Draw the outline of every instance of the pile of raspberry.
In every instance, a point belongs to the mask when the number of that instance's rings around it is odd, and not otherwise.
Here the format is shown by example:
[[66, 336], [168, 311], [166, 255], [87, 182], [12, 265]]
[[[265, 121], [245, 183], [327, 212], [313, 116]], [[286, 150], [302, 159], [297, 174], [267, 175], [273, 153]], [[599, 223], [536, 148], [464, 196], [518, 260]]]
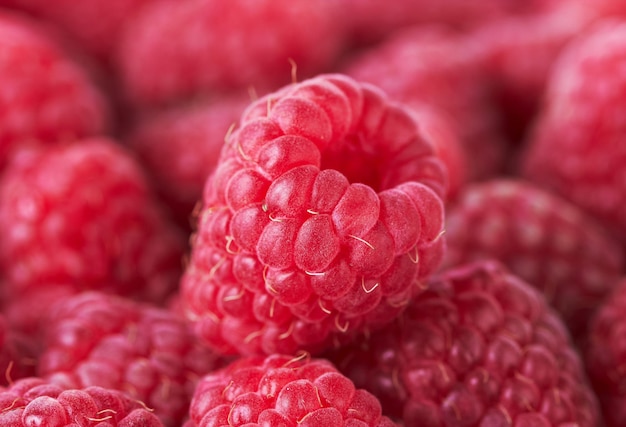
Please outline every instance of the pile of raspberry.
[[626, 105], [626, 7], [621, 0], [401, 0], [386, 2], [371, 0], [0, 0], [0, 427], [622, 427], [626, 425]]

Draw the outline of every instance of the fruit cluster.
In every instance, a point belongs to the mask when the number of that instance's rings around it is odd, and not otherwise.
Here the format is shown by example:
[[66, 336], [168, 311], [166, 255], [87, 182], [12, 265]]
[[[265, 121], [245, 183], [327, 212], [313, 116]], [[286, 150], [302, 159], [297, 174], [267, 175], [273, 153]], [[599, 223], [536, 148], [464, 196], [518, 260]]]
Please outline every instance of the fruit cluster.
[[621, 0], [316, 0], [0, 0], [0, 374], [0, 427], [621, 427], [626, 425], [626, 52], [626, 7]]

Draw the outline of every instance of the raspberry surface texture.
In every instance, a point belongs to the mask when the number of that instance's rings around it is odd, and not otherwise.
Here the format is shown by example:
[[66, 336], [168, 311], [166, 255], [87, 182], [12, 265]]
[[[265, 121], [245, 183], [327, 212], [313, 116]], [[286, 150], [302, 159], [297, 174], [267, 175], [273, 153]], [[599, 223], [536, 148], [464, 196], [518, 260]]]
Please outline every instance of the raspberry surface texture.
[[586, 348], [586, 364], [589, 375], [599, 399], [607, 427], [618, 427], [626, 424], [626, 394], [624, 386], [626, 379], [623, 367], [626, 362], [626, 311], [626, 279], [622, 279], [612, 295], [607, 299], [593, 319], [589, 333]]
[[506, 146], [502, 140], [497, 115], [493, 109], [487, 90], [488, 86], [482, 66], [482, 54], [472, 40], [442, 26], [419, 26], [395, 33], [383, 42], [355, 57], [346, 64], [344, 72], [357, 80], [374, 84], [386, 92], [391, 98], [410, 105], [433, 107], [446, 113], [468, 157], [472, 160], [469, 164], [468, 177], [472, 179], [484, 179], [502, 171]]
[[371, 328], [394, 318], [420, 289], [420, 281], [438, 267], [445, 248], [442, 235], [444, 216], [445, 171], [432, 146], [419, 135], [416, 123], [406, 108], [392, 102], [379, 90], [340, 74], [324, 75], [288, 86], [253, 103], [242, 116], [239, 127], [229, 137], [217, 167], [205, 186], [203, 206], [189, 264], [181, 282], [182, 302], [198, 333], [219, 351], [248, 354], [271, 353], [292, 354], [300, 348], [315, 352], [364, 328]]
[[621, 245], [591, 218], [571, 203], [530, 183], [521, 180], [500, 179], [467, 186], [454, 206], [448, 207], [446, 219], [446, 232], [448, 247], [444, 264], [449, 267], [481, 259], [496, 258], [506, 265], [512, 272], [540, 290], [561, 315], [572, 333], [576, 336], [584, 332], [591, 314], [617, 284], [624, 267]]
[[181, 260], [184, 242], [179, 230], [166, 221], [136, 160], [124, 149], [112, 140], [104, 138], [91, 138], [60, 146], [21, 150], [11, 161], [0, 181], [0, 258], [6, 281], [7, 300], [25, 295], [36, 295], [39, 290], [57, 286], [71, 286], [74, 290], [97, 289], [159, 303], [176, 289], [181, 269]]
[[90, 80], [84, 70], [67, 55], [49, 34], [34, 21], [0, 9], [0, 82], [0, 170], [4, 168], [11, 152], [25, 144], [49, 144], [103, 133], [109, 128], [108, 106], [104, 97]]
[[8, 427], [122, 427], [165, 427], [145, 404], [130, 398], [121, 392], [100, 387], [89, 387], [82, 389], [64, 389], [58, 386], [51, 384], [40, 378], [30, 377], [15, 382], [7, 387], [0, 387], [0, 425]]
[[153, 114], [139, 121], [130, 134], [125, 139], [138, 156], [154, 181], [157, 191], [180, 225], [188, 229], [192, 220], [191, 216], [194, 206], [201, 200], [205, 181], [216, 165], [226, 136], [231, 126], [235, 125], [244, 110], [251, 101], [249, 95], [231, 96], [217, 99], [199, 105], [187, 106]]
[[406, 426], [462, 426], [466, 427], [503, 426], [563, 427], [568, 426], [592, 427], [600, 425], [598, 404], [585, 375], [582, 363], [571, 343], [563, 323], [547, 305], [540, 293], [496, 262], [480, 262], [444, 272], [430, 283], [430, 287], [418, 297], [395, 323], [330, 357], [341, 371], [354, 381], [355, 385], [367, 389], [379, 398], [387, 415], [394, 419], [402, 420]]
[[626, 111], [623, 107], [626, 94], [626, 74], [621, 71], [626, 67], [626, 22], [614, 20], [602, 22], [570, 44], [559, 58], [549, 80], [546, 95], [546, 105], [540, 115], [535, 129], [528, 141], [529, 146], [522, 162], [522, 169], [525, 177], [560, 194], [578, 205], [612, 230], [622, 239], [626, 238], [626, 216], [623, 211], [626, 204], [626, 144], [624, 138], [626, 130]]
[[378, 400], [366, 390], [358, 389], [329, 362], [323, 359], [312, 359], [306, 355], [299, 357], [272, 355], [267, 357], [243, 357], [223, 369], [207, 375], [200, 380], [190, 408], [190, 420], [184, 427], [216, 426], [220, 425], [239, 426], [255, 426], [314, 427], [320, 426], [355, 427], [392, 427], [397, 425], [382, 415], [382, 409]]
[[153, 7], [148, 7], [129, 25], [120, 45], [118, 68], [130, 99], [143, 106], [161, 105], [197, 97], [202, 94], [252, 86], [262, 93], [290, 82], [292, 65], [296, 64], [299, 77], [310, 77], [330, 66], [341, 50], [344, 30], [340, 24], [337, 5], [331, 0], [322, 0], [314, 3], [300, 0], [188, 0], [156, 3]]
[[132, 398], [144, 402], [166, 426], [177, 427], [186, 419], [191, 398], [198, 378], [212, 371], [221, 362], [207, 347], [200, 343], [182, 318], [164, 309], [97, 292], [84, 292], [55, 306], [47, 320], [45, 327], [44, 350], [40, 357], [38, 366], [39, 374], [52, 383], [68, 388], [84, 388], [90, 386], [97, 386], [123, 391]]
[[0, 314], [0, 374], [5, 374], [0, 376], [0, 386], [5, 386], [15, 380], [36, 374], [36, 355], [37, 351], [36, 344], [32, 338], [13, 330], [3, 314]]

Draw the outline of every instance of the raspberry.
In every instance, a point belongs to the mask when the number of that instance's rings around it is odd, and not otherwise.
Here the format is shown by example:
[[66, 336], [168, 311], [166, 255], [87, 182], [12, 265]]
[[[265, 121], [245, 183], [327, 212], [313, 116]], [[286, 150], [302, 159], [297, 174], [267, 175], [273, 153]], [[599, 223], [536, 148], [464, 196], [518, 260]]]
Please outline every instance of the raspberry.
[[34, 426], [45, 427], [73, 426], [98, 427], [163, 427], [163, 425], [153, 413], [141, 402], [133, 400], [121, 392], [100, 387], [89, 387], [82, 389], [64, 389], [58, 386], [51, 384], [40, 378], [31, 377], [20, 380], [5, 388], [0, 388], [0, 425], [14, 427], [30, 427]]
[[626, 75], [621, 71], [626, 65], [626, 22], [610, 21], [596, 26], [568, 46], [558, 60], [548, 82], [545, 106], [539, 117], [536, 127], [528, 142], [529, 146], [522, 161], [522, 168], [524, 176], [536, 183], [550, 189], [576, 204], [610, 228], [622, 239], [626, 238], [626, 216], [623, 209], [626, 204], [626, 145], [622, 139], [626, 129], [626, 119], [624, 115], [623, 100], [626, 95]]
[[51, 22], [61, 29], [73, 39], [78, 41], [89, 53], [104, 60], [109, 60], [113, 52], [127, 22], [146, 5], [155, 2], [155, 0], [90, 0], [86, 1], [58, 0], [51, 2], [43, 0], [0, 0], [0, 4], [7, 4], [12, 7], [31, 14], [39, 19]]
[[388, 416], [402, 420], [406, 426], [539, 426], [544, 427], [572, 425], [590, 427], [600, 425], [597, 403], [588, 383], [578, 355], [574, 350], [564, 326], [536, 290], [495, 262], [482, 262], [447, 271], [432, 281], [428, 290], [419, 295], [397, 322], [330, 356], [341, 371], [354, 381], [355, 385], [367, 389], [379, 398]]
[[467, 187], [455, 205], [449, 208], [446, 220], [446, 232], [448, 249], [444, 263], [449, 266], [457, 265], [480, 259], [496, 258], [502, 262], [515, 274], [542, 291], [547, 300], [557, 309], [574, 335], [578, 337], [585, 329], [590, 315], [613, 288], [624, 266], [621, 247], [597, 224], [574, 205], [529, 183], [518, 181], [501, 179]]
[[230, 135], [217, 167], [205, 186], [204, 201], [190, 261], [181, 284], [183, 304], [198, 333], [220, 352], [245, 354], [274, 353], [292, 354], [299, 349], [319, 351], [334, 341], [347, 340], [354, 331], [387, 322], [403, 309], [420, 286], [414, 286], [438, 266], [444, 249], [442, 196], [445, 191], [445, 172], [429, 143], [422, 139], [408, 110], [388, 100], [380, 90], [338, 74], [321, 76], [286, 87], [253, 103], [242, 116], [239, 128]]
[[4, 168], [10, 153], [20, 146], [26, 144], [52, 144], [56, 142], [99, 134], [107, 131], [109, 118], [108, 107], [103, 96], [89, 80], [85, 72], [55, 43], [51, 36], [33, 22], [5, 11], [0, 11], [0, 82], [0, 171]]
[[592, 320], [586, 347], [586, 364], [589, 375], [601, 404], [607, 427], [618, 427], [626, 424], [626, 393], [623, 386], [626, 378], [623, 368], [626, 358], [626, 348], [625, 344], [626, 330], [626, 280], [622, 279], [611, 296], [607, 298]]
[[294, 427], [323, 426], [359, 426], [394, 427], [394, 423], [382, 415], [381, 406], [377, 399], [365, 390], [358, 389], [327, 360], [277, 355], [265, 357], [248, 357], [237, 360], [221, 370], [208, 374], [200, 380], [190, 407], [191, 420], [185, 427], [228, 425], [236, 426], [251, 425]]
[[333, 1], [325, 0], [314, 2], [283, 0], [189, 0], [184, 2], [163, 2], [147, 8], [127, 27], [127, 31], [120, 43], [119, 70], [130, 98], [138, 104], [147, 106], [168, 104], [213, 92], [252, 86], [263, 92], [288, 83], [290, 78], [290, 61], [296, 64], [300, 77], [311, 76], [329, 66], [341, 50], [343, 34], [342, 26], [338, 24], [338, 10]]
[[500, 138], [496, 114], [492, 111], [485, 78], [481, 69], [481, 58], [471, 40], [442, 27], [417, 27], [398, 32], [380, 45], [366, 51], [346, 65], [345, 72], [356, 79], [373, 84], [381, 88], [393, 99], [409, 104], [425, 105], [439, 109], [448, 115], [468, 158], [472, 159], [468, 173], [469, 179], [488, 178], [502, 169], [505, 144]]
[[244, 109], [251, 102], [248, 95], [242, 96], [225, 97], [205, 104], [184, 107], [154, 114], [140, 121], [126, 139], [153, 178], [159, 193], [166, 205], [170, 207], [178, 223], [189, 229], [190, 216], [197, 201], [201, 199], [205, 181], [216, 165], [226, 134], [230, 127], [236, 123]]
[[67, 388], [82, 388], [90, 386], [98, 386], [126, 392], [131, 398], [145, 402], [166, 426], [180, 426], [186, 416], [197, 378], [213, 370], [219, 363], [219, 359], [196, 339], [183, 319], [166, 310], [134, 302], [120, 297], [94, 292], [84, 292], [55, 306], [47, 320], [45, 329], [44, 351], [40, 357], [39, 374], [47, 380]]
[[131, 155], [111, 140], [103, 138], [92, 138], [61, 146], [22, 150], [12, 160], [0, 182], [0, 259], [6, 277], [8, 299], [37, 294], [39, 290], [56, 286], [70, 286], [76, 291], [87, 289], [98, 289], [156, 302], [160, 302], [176, 288], [181, 270], [180, 261], [184, 245], [181, 233], [166, 221], [148, 188], [144, 175]]

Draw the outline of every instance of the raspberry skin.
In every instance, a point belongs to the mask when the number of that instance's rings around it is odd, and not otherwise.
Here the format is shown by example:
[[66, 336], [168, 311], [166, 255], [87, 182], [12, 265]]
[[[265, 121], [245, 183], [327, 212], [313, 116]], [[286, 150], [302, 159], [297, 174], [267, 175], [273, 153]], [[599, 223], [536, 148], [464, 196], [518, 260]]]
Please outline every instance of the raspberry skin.
[[141, 402], [132, 399], [121, 392], [100, 387], [89, 387], [82, 389], [64, 389], [58, 386], [51, 384], [40, 378], [30, 377], [17, 381], [5, 388], [0, 387], [0, 425], [14, 427], [30, 427], [34, 426], [45, 427], [75, 426], [96, 427], [165, 427], [155, 415]]
[[444, 265], [453, 266], [481, 259], [497, 258], [515, 274], [543, 292], [548, 302], [555, 307], [574, 336], [578, 338], [585, 332], [590, 315], [611, 291], [620, 276], [624, 266], [622, 250], [618, 241], [613, 240], [600, 225], [574, 205], [532, 184], [520, 180], [498, 179], [467, 187], [455, 204], [447, 210], [446, 223], [447, 249]]
[[35, 374], [37, 347], [35, 341], [30, 337], [12, 329], [6, 319], [3, 312], [0, 316], [0, 373], [4, 373], [0, 378], [0, 386], [5, 386], [15, 380], [33, 375]]
[[190, 223], [196, 221], [190, 217], [194, 207], [202, 197], [203, 188], [207, 178], [216, 166], [228, 129], [238, 121], [241, 114], [250, 102], [249, 94], [217, 98], [209, 103], [175, 108], [148, 115], [135, 124], [134, 128], [125, 139], [128, 144], [134, 151], [152, 178], [158, 193], [165, 204], [169, 207], [180, 226], [190, 229]]
[[537, 291], [496, 262], [481, 262], [446, 271], [431, 281], [429, 288], [416, 299], [396, 322], [329, 357], [344, 374], [354, 381], [355, 385], [367, 389], [379, 398], [387, 416], [403, 421], [406, 426], [461, 426], [468, 427], [491, 426], [570, 426], [591, 427], [599, 425], [599, 411], [595, 397], [587, 381], [579, 355], [574, 349], [564, 326]]
[[433, 26], [419, 26], [396, 32], [380, 44], [351, 59], [344, 67], [344, 72], [357, 80], [370, 83], [381, 88], [392, 98], [409, 105], [425, 105], [442, 111], [447, 114], [468, 158], [472, 158], [467, 173], [469, 180], [485, 179], [498, 173], [503, 169], [506, 144], [502, 141], [498, 118], [487, 90], [489, 86], [482, 68], [482, 53], [470, 38], [462, 36], [445, 27]]
[[66, 388], [84, 388], [92, 385], [125, 392], [132, 398], [143, 402], [152, 409], [165, 426], [180, 426], [186, 417], [190, 401], [198, 378], [221, 366], [219, 358], [205, 346], [198, 341], [183, 318], [161, 308], [135, 302], [116, 296], [95, 292], [84, 292], [56, 305], [46, 320], [44, 346], [38, 365], [39, 375], [48, 381]]
[[620, 71], [626, 64], [626, 23], [619, 21], [603, 21], [569, 44], [557, 61], [548, 82], [545, 105], [527, 142], [528, 147], [521, 161], [522, 175], [528, 179], [557, 193], [579, 206], [615, 233], [620, 239], [626, 239], [626, 216], [623, 209], [626, 204], [626, 145], [622, 137], [626, 131], [626, 121], [623, 117], [623, 100], [626, 95], [626, 75]]
[[336, 73], [292, 84], [251, 104], [243, 115], [239, 127], [229, 137], [215, 171], [207, 181], [190, 261], [181, 282], [182, 302], [198, 333], [219, 352], [248, 354], [293, 354], [299, 349], [316, 352], [335, 342], [347, 339], [357, 330], [372, 328], [395, 317], [419, 289], [420, 281], [438, 267], [445, 247], [442, 235], [444, 216], [445, 170], [429, 143], [422, 138], [408, 109], [389, 100], [380, 90]]
[[7, 299], [18, 298], [27, 294], [36, 295], [38, 290], [56, 286], [71, 286], [75, 291], [96, 289], [159, 303], [175, 290], [181, 273], [181, 261], [184, 245], [184, 238], [178, 229], [167, 222], [148, 186], [146, 179], [136, 160], [124, 149], [112, 140], [105, 138], [91, 138], [60, 146], [21, 150], [12, 160], [0, 182], [0, 260], [7, 283]]
[[592, 320], [586, 345], [586, 367], [602, 408], [607, 427], [614, 427], [623, 426], [626, 422], [626, 412], [625, 408], [626, 396], [623, 385], [626, 378], [623, 368], [626, 358], [626, 346], [624, 345], [626, 333], [626, 279], [622, 278], [612, 294], [599, 309]]
[[334, 1], [324, 0], [315, 2], [284, 0], [189, 0], [182, 2], [162, 2], [146, 8], [130, 23], [119, 45], [118, 70], [131, 101], [143, 107], [176, 103], [207, 94], [254, 86], [261, 94], [290, 82], [291, 75], [289, 62], [296, 63], [299, 77], [310, 77], [330, 66], [342, 49], [344, 33]]
[[10, 153], [25, 144], [52, 144], [73, 139], [101, 134], [108, 130], [110, 117], [106, 100], [89, 79], [85, 71], [67, 55], [46, 31], [38, 27], [36, 23], [16, 14], [0, 11], [0, 82], [0, 170], [4, 169]]
[[297, 357], [278, 355], [250, 357], [241, 358], [221, 370], [209, 374], [200, 380], [190, 407], [190, 420], [184, 427], [215, 426], [219, 425], [240, 426], [275, 426], [294, 427], [333, 426], [392, 427], [397, 425], [382, 415], [382, 409], [377, 399], [365, 390], [358, 389], [329, 362], [323, 359], [312, 359], [304, 354]]

